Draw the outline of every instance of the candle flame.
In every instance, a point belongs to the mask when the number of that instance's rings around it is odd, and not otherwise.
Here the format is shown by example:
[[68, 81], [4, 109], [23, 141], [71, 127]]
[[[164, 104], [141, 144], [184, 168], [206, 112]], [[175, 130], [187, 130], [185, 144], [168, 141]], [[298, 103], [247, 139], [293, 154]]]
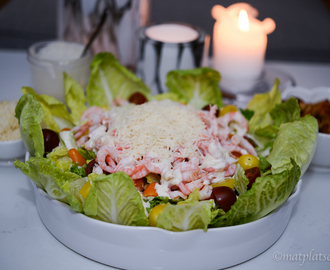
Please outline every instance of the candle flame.
[[248, 15], [246, 11], [247, 10], [241, 9], [239, 14], [238, 23], [239, 28], [241, 31], [245, 31], [245, 32], [249, 30], [249, 22]]

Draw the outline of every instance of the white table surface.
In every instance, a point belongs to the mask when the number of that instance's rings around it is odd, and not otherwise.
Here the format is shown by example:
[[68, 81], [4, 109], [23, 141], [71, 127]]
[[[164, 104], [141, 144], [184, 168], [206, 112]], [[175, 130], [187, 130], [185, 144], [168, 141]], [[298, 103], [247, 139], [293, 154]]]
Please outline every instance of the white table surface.
[[[90, 260], [69, 249], [56, 240], [44, 226], [38, 215], [35, 202], [33, 188], [27, 177], [13, 167], [0, 167], [0, 269], [11, 270], [36, 270], [40, 269], [55, 270], [75, 269], [88, 270], [115, 269]], [[309, 169], [304, 175], [300, 197], [293, 210], [291, 219], [284, 233], [276, 243], [260, 255], [242, 264], [229, 268], [237, 270], [262, 269], [330, 269], [330, 174], [321, 174]], [[21, 95], [21, 86], [32, 86], [29, 68], [24, 51], [18, 51], [0, 50], [0, 100], [6, 99], [11, 100], [18, 99]], [[310, 88], [321, 86], [330, 86], [330, 64], [321, 64], [282, 62], [266, 62], [267, 66], [278, 68], [291, 74], [295, 79], [298, 85]], [[281, 253], [283, 258], [277, 261], [273, 257], [281, 258]], [[286, 257], [292, 260], [282, 259]], [[303, 261], [304, 256], [307, 260]]]

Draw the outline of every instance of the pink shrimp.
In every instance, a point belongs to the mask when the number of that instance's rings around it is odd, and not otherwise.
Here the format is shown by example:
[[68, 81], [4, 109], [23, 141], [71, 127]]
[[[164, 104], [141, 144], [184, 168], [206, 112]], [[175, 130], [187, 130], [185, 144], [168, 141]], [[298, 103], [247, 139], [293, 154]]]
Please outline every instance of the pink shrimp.
[[179, 190], [175, 190], [173, 191], [169, 191], [170, 198], [173, 199], [181, 198], [185, 199], [188, 197], [180, 191]]
[[[115, 162], [117, 156], [115, 148], [108, 146], [102, 146], [98, 152], [97, 155], [96, 160], [100, 167], [105, 171], [110, 173], [114, 173], [116, 168], [112, 167]], [[112, 162], [108, 159], [111, 158], [112, 160]]]
[[257, 153], [255, 149], [251, 143], [243, 137], [241, 139], [240, 146], [244, 148], [252, 155], [257, 156]]
[[77, 126], [71, 129], [74, 133], [74, 137], [76, 140], [83, 136], [88, 130], [90, 125], [89, 124], [88, 122], [87, 122], [80, 126]]
[[239, 136], [235, 134], [231, 138], [231, 142], [235, 145], [237, 145], [243, 148], [251, 154], [255, 156], [257, 156], [257, 153], [255, 149], [251, 143], [243, 137]]
[[182, 182], [187, 183], [191, 182], [197, 179], [201, 176], [199, 172], [191, 171], [183, 171], [182, 173], [181, 171], [182, 181]]
[[222, 145], [227, 151], [232, 153], [233, 152], [237, 152], [241, 154], [242, 155], [248, 154], [248, 151], [244, 149], [239, 146], [227, 141], [222, 141], [221, 143]]
[[149, 173], [149, 171], [145, 168], [147, 167], [143, 166], [140, 168], [132, 175], [131, 176], [132, 179], [139, 179], [144, 177], [148, 175]]
[[199, 200], [203, 200], [208, 199], [211, 197], [212, 191], [212, 187], [209, 185], [205, 185], [200, 189], [199, 194]]
[[79, 138], [80, 139], [76, 141], [78, 147], [82, 147], [80, 146], [87, 142], [88, 138], [88, 136], [87, 135], [83, 135], [83, 136]]
[[104, 112], [102, 108], [95, 106], [91, 106], [93, 107], [90, 107], [85, 111], [81, 117], [81, 122], [83, 122], [88, 119], [89, 120], [89, 124], [92, 125], [99, 123], [101, 123], [101, 122], [103, 118], [103, 114]]
[[238, 124], [241, 129], [242, 127], [244, 135], [247, 132], [248, 128], [248, 122], [246, 118], [238, 111], [234, 112], [229, 112], [227, 113], [223, 116], [218, 118], [217, 120], [220, 125], [225, 128], [229, 126], [230, 124], [230, 123], [234, 122]]
[[231, 164], [228, 168], [228, 169], [224, 171], [224, 177], [226, 177], [234, 175], [236, 167], [236, 164]]
[[190, 192], [190, 193], [197, 188], [201, 189], [204, 185], [202, 180], [198, 179], [200, 180], [196, 180], [189, 183], [185, 184], [185, 186]]
[[136, 179], [141, 178], [147, 175], [148, 173], [148, 172], [145, 168], [143, 163], [140, 163], [140, 164], [133, 166], [121, 166], [116, 168], [115, 171], [121, 171], [125, 173], [131, 177], [132, 179]]
[[152, 163], [152, 162], [148, 160], [144, 160], [144, 164], [147, 170], [152, 173], [160, 174], [162, 173], [162, 169], [161, 167], [156, 165], [158, 163]]

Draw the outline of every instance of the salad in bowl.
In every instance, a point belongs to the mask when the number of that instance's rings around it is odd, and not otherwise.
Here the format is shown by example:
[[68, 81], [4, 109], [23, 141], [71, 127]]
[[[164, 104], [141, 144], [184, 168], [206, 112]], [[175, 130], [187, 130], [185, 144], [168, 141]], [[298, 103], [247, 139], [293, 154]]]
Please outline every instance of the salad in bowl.
[[231, 105], [223, 107], [221, 94], [218, 87], [221, 74], [209, 68], [171, 71], [166, 78], [169, 92], [151, 97], [148, 87], [138, 78], [119, 64], [111, 53], [101, 53], [96, 55], [91, 65], [91, 73], [85, 96], [82, 86], [64, 73], [65, 104], [50, 96], [37, 94], [32, 88], [22, 87], [23, 95], [16, 106], [16, 116], [19, 121], [22, 138], [30, 155], [26, 162], [14, 161], [16, 166], [52, 198], [69, 205], [73, 210], [100, 221], [127, 226], [154, 226], [170, 231], [208, 230], [214, 228], [244, 224], [264, 217], [284, 203], [290, 196], [299, 180], [309, 165], [314, 154], [317, 142], [318, 128], [316, 119], [308, 115], [300, 118], [300, 109], [296, 99], [291, 98], [282, 103], [277, 79], [269, 93], [255, 95], [244, 110]]

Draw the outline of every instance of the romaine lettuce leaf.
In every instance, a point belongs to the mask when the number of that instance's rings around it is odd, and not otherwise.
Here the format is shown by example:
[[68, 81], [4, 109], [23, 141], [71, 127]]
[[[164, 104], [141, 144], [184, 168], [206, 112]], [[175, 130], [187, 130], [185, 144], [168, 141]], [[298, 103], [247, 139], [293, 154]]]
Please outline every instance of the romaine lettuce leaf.
[[297, 99], [291, 97], [291, 98], [284, 102], [276, 105], [270, 112], [271, 118], [273, 119], [274, 123], [275, 126], [280, 127], [281, 124], [295, 121], [299, 119], [300, 117], [300, 110], [301, 112]]
[[254, 130], [254, 133], [249, 134], [258, 145], [257, 149], [256, 149], [259, 155], [266, 157], [269, 153], [273, 146], [273, 144], [279, 132], [279, 128], [282, 124], [295, 121], [300, 118], [300, 108], [296, 99], [292, 98], [282, 103], [276, 104], [274, 108], [269, 111], [270, 117], [269, 125], [263, 127], [259, 127]]
[[245, 172], [243, 168], [237, 163], [236, 165], [234, 179], [234, 185], [235, 189], [238, 193], [240, 195], [246, 192], [247, 191], [247, 187], [249, 183], [249, 181], [245, 174]]
[[87, 108], [86, 105], [86, 99], [83, 88], [81, 87], [82, 86], [66, 73], [64, 71], [63, 76], [63, 77], [65, 96], [65, 100], [67, 105], [71, 112], [71, 116], [77, 126], [79, 124], [81, 116]]
[[176, 70], [170, 71], [167, 75], [166, 81], [166, 85], [170, 93], [176, 94], [179, 98], [179, 100], [184, 100], [184, 103], [193, 105], [196, 109], [201, 109], [207, 105], [211, 104], [216, 105], [220, 108], [223, 107], [222, 96], [219, 88], [220, 74], [216, 71], [212, 69], [207, 67], [188, 70]]
[[74, 210], [78, 212], [82, 212], [82, 206], [81, 204], [70, 191], [70, 182], [80, 178], [80, 176], [76, 174], [69, 172], [64, 171], [56, 167], [54, 163], [50, 160], [42, 157], [30, 157], [30, 159], [24, 163], [17, 160], [14, 163], [16, 168], [18, 168], [27, 176], [37, 184], [37, 186], [45, 190], [49, 195], [51, 197], [65, 203], [69, 204], [72, 208]]
[[216, 217], [210, 226], [211, 227], [218, 227], [238, 225], [254, 221], [259, 219], [267, 215], [285, 202], [292, 193], [299, 180], [300, 174], [300, 169], [293, 159], [291, 159], [292, 166], [290, 170], [286, 170], [276, 174], [258, 177], [252, 186], [250, 190], [239, 196], [236, 202], [226, 214]]
[[20, 131], [23, 142], [29, 153], [33, 156], [42, 157], [44, 154], [44, 142], [42, 130], [41, 125], [42, 120], [44, 117], [43, 109], [38, 101], [34, 99], [33, 95], [27, 94], [21, 97], [15, 109], [15, 116], [18, 120], [20, 127]]
[[294, 122], [281, 125], [278, 135], [274, 143], [273, 148], [268, 157], [267, 160], [272, 166], [272, 173], [275, 174], [291, 168], [292, 166], [290, 160], [292, 157], [301, 169], [301, 173], [304, 174], [310, 163], [315, 153], [318, 137], [318, 124], [316, 119], [309, 115], [307, 115]]
[[118, 97], [124, 99], [128, 99], [133, 93], [138, 92], [144, 95], [150, 101], [150, 90], [141, 79], [121, 65], [116, 59], [114, 55], [110, 53], [99, 53], [94, 58], [91, 64], [91, 72], [86, 92], [87, 92], [87, 101], [89, 106], [110, 107], [114, 99]]
[[273, 124], [273, 120], [271, 117], [270, 112], [275, 106], [281, 102], [281, 94], [279, 88], [279, 81], [280, 80], [276, 79], [272, 88], [270, 92], [259, 94], [254, 95], [248, 104], [246, 108], [255, 112], [249, 122], [249, 133], [253, 133], [259, 128], [263, 128], [269, 125]]
[[100, 175], [93, 180], [91, 188], [84, 204], [84, 210], [85, 214], [92, 217], [106, 222], [124, 225], [137, 226], [149, 226], [149, 221], [144, 211], [144, 209], [141, 196], [137, 190], [131, 178], [123, 172], [117, 172], [117, 173], [106, 175]]
[[55, 98], [51, 96], [45, 95], [40, 95], [35, 92], [31, 87], [22, 87], [22, 94], [29, 94], [33, 95], [35, 99], [39, 101], [41, 106], [44, 113], [44, 116], [42, 120], [44, 125], [50, 129], [59, 132], [63, 128], [67, 127], [71, 128], [75, 124], [71, 116], [67, 110], [66, 105]]
[[184, 202], [180, 202], [176, 205], [168, 204], [164, 209], [158, 216], [156, 225], [157, 227], [172, 231], [184, 231], [198, 229], [202, 229], [206, 231], [213, 218], [217, 215], [218, 211], [213, 200], [199, 201], [199, 192], [197, 188], [190, 194], [188, 199]]
[[59, 146], [55, 148], [47, 155], [47, 158], [51, 160], [56, 166], [57, 167], [65, 171], [69, 171], [70, 165], [71, 167], [72, 162], [71, 158], [69, 158], [68, 154], [68, 150], [66, 147], [62, 146]]

